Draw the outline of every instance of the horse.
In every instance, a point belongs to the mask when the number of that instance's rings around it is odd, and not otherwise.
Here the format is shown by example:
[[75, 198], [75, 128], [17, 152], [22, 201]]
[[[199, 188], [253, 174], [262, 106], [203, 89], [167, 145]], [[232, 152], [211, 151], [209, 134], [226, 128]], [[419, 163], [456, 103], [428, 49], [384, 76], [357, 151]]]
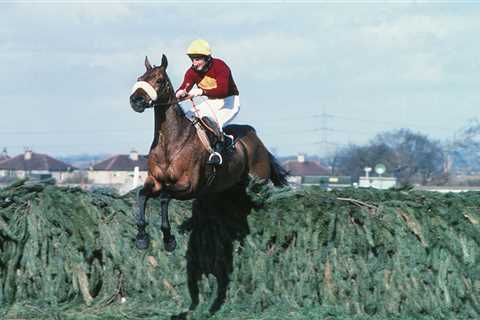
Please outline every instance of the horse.
[[[246, 125], [230, 125], [224, 128], [225, 133], [235, 136], [233, 151], [224, 156], [224, 163], [218, 168], [207, 164], [209, 153], [197, 130], [207, 130], [205, 123], [202, 128], [187, 118], [175, 95], [175, 91], [167, 74], [168, 59], [164, 54], [160, 66], [152, 66], [147, 56], [144, 63], [146, 70], [137, 80], [130, 96], [130, 104], [133, 110], [140, 113], [149, 108], [154, 108], [154, 135], [148, 157], [148, 176], [137, 194], [138, 204], [136, 245], [138, 249], [146, 249], [149, 244], [149, 236], [146, 230], [145, 208], [148, 198], [159, 198], [161, 206], [161, 224], [164, 246], [167, 251], [173, 251], [176, 246], [175, 238], [172, 234], [168, 214], [168, 206], [171, 199], [182, 200], [193, 200], [191, 220], [184, 224], [183, 229], [191, 231], [187, 252], [187, 272], [189, 293], [192, 301], [189, 310], [194, 310], [199, 302], [198, 282], [203, 274], [213, 274], [217, 280], [217, 297], [209, 309], [213, 315], [225, 301], [232, 265], [233, 240], [242, 240], [249, 232], [246, 218], [252, 207], [246, 189], [249, 179], [254, 178], [265, 183], [272, 182], [274, 186], [286, 186], [288, 173], [268, 150], [257, 135], [253, 127]], [[206, 254], [199, 254], [200, 249]]]

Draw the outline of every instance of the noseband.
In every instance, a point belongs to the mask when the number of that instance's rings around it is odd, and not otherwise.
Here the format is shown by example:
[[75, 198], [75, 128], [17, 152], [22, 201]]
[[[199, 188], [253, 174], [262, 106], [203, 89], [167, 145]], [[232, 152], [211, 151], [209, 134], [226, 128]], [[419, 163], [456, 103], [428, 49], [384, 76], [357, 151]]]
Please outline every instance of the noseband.
[[172, 90], [168, 77], [165, 81], [165, 85], [159, 88], [159, 90], [162, 90], [162, 94], [160, 94], [155, 90], [151, 84], [145, 81], [137, 81], [132, 89], [132, 94], [138, 89], [143, 89], [150, 99], [148, 103], [148, 108], [160, 106], [169, 106], [181, 102], [182, 100], [173, 99], [173, 101], [165, 102], [157, 102], [157, 99], [165, 93], [171, 92]]

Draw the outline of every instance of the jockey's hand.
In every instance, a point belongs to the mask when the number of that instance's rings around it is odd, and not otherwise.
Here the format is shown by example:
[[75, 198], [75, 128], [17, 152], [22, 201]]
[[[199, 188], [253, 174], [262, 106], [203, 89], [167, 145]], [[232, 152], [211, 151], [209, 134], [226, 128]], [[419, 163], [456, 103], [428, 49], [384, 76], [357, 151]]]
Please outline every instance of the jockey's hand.
[[186, 90], [182, 89], [180, 90], [178, 90], [175, 95], [177, 99], [181, 99], [187, 96], [187, 94]]
[[190, 96], [191, 97], [195, 97], [203, 95], [203, 90], [199, 88], [194, 88], [192, 89], [188, 92], [189, 97]]

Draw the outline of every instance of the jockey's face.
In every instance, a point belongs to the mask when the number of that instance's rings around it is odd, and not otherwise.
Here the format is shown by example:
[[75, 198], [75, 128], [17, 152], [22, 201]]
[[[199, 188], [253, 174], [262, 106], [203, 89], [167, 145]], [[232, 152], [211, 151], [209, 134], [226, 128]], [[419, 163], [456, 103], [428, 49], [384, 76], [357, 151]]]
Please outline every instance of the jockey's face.
[[206, 57], [204, 56], [191, 56], [192, 64], [193, 68], [198, 71], [202, 71], [204, 68], [206, 64]]

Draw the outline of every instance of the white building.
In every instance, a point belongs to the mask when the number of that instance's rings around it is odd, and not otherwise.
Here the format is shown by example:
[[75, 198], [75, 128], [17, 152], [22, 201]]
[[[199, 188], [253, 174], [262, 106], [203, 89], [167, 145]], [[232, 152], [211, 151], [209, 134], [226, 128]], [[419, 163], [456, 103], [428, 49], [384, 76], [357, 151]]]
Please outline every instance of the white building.
[[375, 177], [367, 176], [362, 176], [364, 177], [359, 177], [359, 187], [364, 187], [366, 188], [371, 187], [377, 189], [388, 189], [396, 186], [396, 178], [394, 177], [387, 177], [373, 176]]
[[28, 149], [25, 153], [17, 156], [0, 161], [0, 176], [10, 178], [43, 177], [54, 177], [58, 183], [62, 183], [66, 179], [70, 178], [74, 174], [73, 172], [76, 168], [66, 163], [51, 157], [45, 154], [35, 153]]
[[146, 155], [139, 155], [137, 151], [132, 151], [127, 155], [125, 154], [117, 155], [102, 161], [91, 167], [88, 173], [88, 179], [91, 184], [112, 187], [117, 189], [121, 192], [126, 192], [144, 183], [148, 173], [148, 159]]

